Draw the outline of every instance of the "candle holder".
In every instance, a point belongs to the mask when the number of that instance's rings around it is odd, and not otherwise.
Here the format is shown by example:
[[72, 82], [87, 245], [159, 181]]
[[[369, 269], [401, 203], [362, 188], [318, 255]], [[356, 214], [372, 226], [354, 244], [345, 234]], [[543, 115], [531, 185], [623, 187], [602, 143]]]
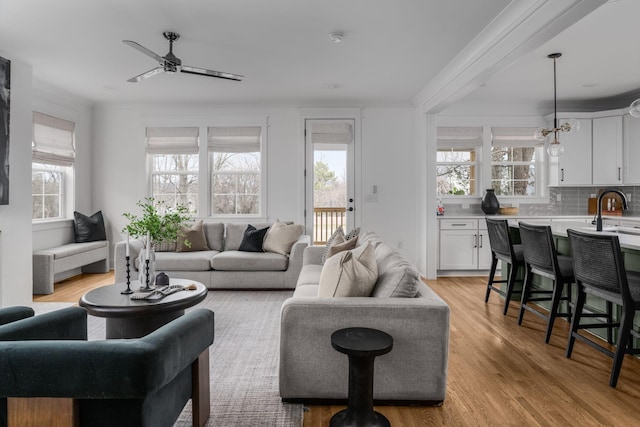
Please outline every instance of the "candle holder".
[[145, 282], [145, 286], [139, 290], [142, 292], [149, 292], [153, 290], [154, 289], [149, 286], [150, 284], [150, 279], [149, 264], [150, 260], [148, 259], [146, 260], [145, 261], [145, 275], [146, 277]]
[[127, 278], [126, 283], [127, 287], [126, 290], [122, 291], [121, 294], [128, 295], [133, 293], [133, 290], [131, 290], [130, 285], [130, 256], [126, 256], [126, 276]]

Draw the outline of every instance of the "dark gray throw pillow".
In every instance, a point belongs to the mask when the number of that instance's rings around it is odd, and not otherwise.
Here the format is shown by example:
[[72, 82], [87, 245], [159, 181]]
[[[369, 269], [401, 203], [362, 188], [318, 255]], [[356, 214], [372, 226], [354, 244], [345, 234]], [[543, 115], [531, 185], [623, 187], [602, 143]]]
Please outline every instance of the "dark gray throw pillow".
[[75, 242], [78, 243], [106, 240], [106, 234], [104, 224], [103, 216], [101, 211], [99, 211], [89, 217], [74, 210], [74, 218]]
[[263, 244], [264, 238], [269, 228], [257, 229], [253, 225], [248, 225], [244, 233], [243, 239], [238, 249], [239, 251], [258, 252], [263, 252]]

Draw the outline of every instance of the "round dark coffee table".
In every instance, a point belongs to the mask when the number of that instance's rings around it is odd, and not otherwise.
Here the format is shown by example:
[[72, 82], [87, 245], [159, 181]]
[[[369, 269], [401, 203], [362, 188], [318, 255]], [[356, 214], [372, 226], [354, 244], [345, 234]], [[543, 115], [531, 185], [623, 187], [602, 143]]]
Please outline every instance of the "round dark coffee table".
[[389, 427], [390, 423], [383, 415], [373, 410], [373, 393], [374, 365], [375, 357], [389, 353], [393, 346], [393, 338], [387, 333], [374, 329], [357, 327], [338, 330], [332, 334], [331, 341], [333, 348], [340, 352], [348, 355], [349, 361], [349, 375], [348, 404], [347, 409], [341, 411], [332, 416], [330, 423], [330, 427], [364, 426], [371, 427], [380, 426]]
[[[204, 300], [207, 294], [207, 288], [201, 283], [191, 280], [171, 278], [170, 285], [196, 285], [196, 289], [179, 291], [157, 300], [137, 300], [131, 299], [131, 295], [124, 295], [120, 292], [126, 288], [126, 283], [118, 283], [94, 289], [82, 296], [79, 303], [91, 315], [106, 318], [106, 339], [127, 338], [138, 338], [144, 336], [171, 321], [183, 315], [185, 309], [193, 306]], [[131, 289], [137, 291], [140, 287], [140, 281], [131, 281]]]

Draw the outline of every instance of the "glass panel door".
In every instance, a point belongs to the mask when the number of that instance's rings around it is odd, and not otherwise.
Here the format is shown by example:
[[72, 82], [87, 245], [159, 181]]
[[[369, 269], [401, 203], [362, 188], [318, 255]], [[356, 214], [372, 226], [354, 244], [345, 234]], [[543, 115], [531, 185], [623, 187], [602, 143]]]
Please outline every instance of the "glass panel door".
[[306, 188], [306, 217], [307, 227], [312, 233], [314, 244], [325, 244], [327, 240], [340, 225], [346, 232], [354, 227], [354, 217], [353, 213], [355, 209], [354, 195], [353, 162], [354, 143], [353, 138], [353, 120], [306, 120], [306, 145], [307, 149]]

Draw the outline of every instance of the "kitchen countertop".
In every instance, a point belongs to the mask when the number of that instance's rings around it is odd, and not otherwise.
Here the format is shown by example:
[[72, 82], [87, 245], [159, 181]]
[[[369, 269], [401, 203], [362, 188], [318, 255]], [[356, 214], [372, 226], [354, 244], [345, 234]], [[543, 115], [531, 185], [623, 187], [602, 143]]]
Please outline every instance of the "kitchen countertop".
[[[601, 234], [599, 233], [618, 235], [621, 248], [636, 250], [640, 251], [640, 229], [631, 227], [611, 226], [603, 226], [603, 231], [599, 232], [595, 231], [595, 225], [586, 224], [582, 222], [574, 222], [568, 221], [556, 222], [552, 222], [548, 220], [530, 220], [530, 224], [550, 225], [552, 232], [555, 236], [564, 237], [568, 237], [567, 230], [572, 229], [578, 231], [587, 232], [591, 232], [595, 234]], [[517, 222], [514, 221], [511, 225], [517, 227]]]

